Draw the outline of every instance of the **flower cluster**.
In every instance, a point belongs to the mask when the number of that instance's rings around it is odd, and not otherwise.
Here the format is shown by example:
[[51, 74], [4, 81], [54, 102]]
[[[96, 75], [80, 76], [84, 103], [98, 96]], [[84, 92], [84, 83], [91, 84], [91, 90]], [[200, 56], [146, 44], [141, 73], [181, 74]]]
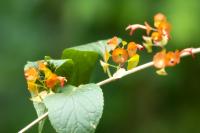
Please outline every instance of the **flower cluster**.
[[[153, 62], [155, 67], [160, 70], [156, 72], [160, 75], [165, 75], [167, 74], [165, 70], [166, 67], [171, 67], [176, 65], [179, 64], [181, 54], [188, 52], [192, 55], [192, 49], [185, 49], [181, 51], [177, 50], [175, 52], [171, 51], [167, 52], [165, 47], [171, 37], [170, 35], [171, 27], [171, 26], [167, 19], [165, 15], [161, 13], [159, 13], [154, 16], [154, 26], [150, 26], [146, 21], [143, 25], [139, 24], [135, 24], [127, 26], [126, 30], [130, 30], [130, 35], [133, 35], [134, 31], [138, 29], [142, 29], [146, 31], [146, 35], [142, 37], [144, 41], [142, 45], [134, 43], [136, 42], [131, 42], [127, 44], [125, 41], [119, 42], [119, 38], [115, 37], [114, 37], [107, 42], [108, 46], [110, 46], [110, 49], [106, 48], [104, 56], [104, 61], [101, 61], [101, 65], [103, 66], [105, 72], [107, 72], [109, 76], [109, 66], [113, 66], [108, 63], [108, 60], [110, 56], [110, 52], [111, 50], [112, 60], [117, 64], [118, 64], [117, 70], [121, 69], [119, 68], [124, 68], [124, 64], [128, 62], [127, 69], [129, 70], [133, 68], [138, 64], [139, 60], [139, 55], [137, 54], [136, 53], [138, 49], [142, 49], [145, 48], [149, 54], [153, 51], [152, 47], [155, 46], [161, 48], [161, 51], [155, 54], [153, 58]], [[119, 43], [122, 43], [122, 46], [120, 47]]]
[[161, 51], [155, 54], [153, 58], [153, 62], [155, 67], [159, 69], [157, 72], [157, 74], [161, 75], [165, 75], [167, 74], [165, 70], [166, 67], [171, 67], [176, 65], [179, 64], [180, 60], [180, 55], [186, 52], [188, 52], [191, 54], [192, 54], [192, 50], [191, 48], [182, 50], [182, 51], [177, 50], [174, 52], [171, 51], [167, 52], [165, 47], [171, 37], [170, 36], [171, 26], [167, 19], [165, 15], [161, 13], [159, 13], [154, 16], [154, 27], [152, 27], [146, 22], [145, 21], [145, 25], [136, 24], [130, 25], [126, 28], [126, 30], [130, 30], [130, 35], [132, 35], [136, 29], [142, 29], [146, 30], [146, 36], [143, 36], [143, 41], [144, 39], [143, 45], [149, 53], [152, 52], [152, 47], [154, 46], [161, 47]]
[[[59, 76], [54, 73], [53, 72], [50, 68], [50, 64], [48, 62], [44, 61], [39, 61], [34, 67], [30, 67], [26, 66], [24, 71], [25, 77], [27, 81], [28, 89], [34, 97], [40, 96], [42, 94], [47, 94], [48, 92], [52, 92], [54, 91], [56, 86], [59, 85], [62, 87], [63, 87], [65, 82], [67, 81], [65, 77]], [[46, 93], [43, 92], [45, 91]]]
[[188, 48], [186, 49], [185, 49], [181, 51], [177, 50], [174, 52], [171, 51], [167, 52], [165, 51], [167, 50], [162, 50], [162, 51], [155, 54], [153, 60], [154, 66], [159, 69], [157, 72], [159, 75], [167, 75], [166, 71], [165, 70], [166, 67], [171, 67], [176, 65], [180, 63], [180, 58], [181, 54], [185, 53], [186, 52], [187, 52], [193, 56], [194, 57], [193, 53], [192, 52], [192, 48]]
[[161, 13], [159, 13], [154, 16], [154, 27], [152, 27], [146, 22], [145, 21], [145, 25], [136, 24], [130, 25], [126, 28], [126, 30], [130, 30], [130, 35], [132, 35], [135, 30], [139, 28], [142, 29], [146, 30], [147, 36], [143, 36], [144, 43], [143, 44], [145, 48], [146, 48], [148, 52], [152, 52], [152, 46], [158, 46], [164, 48], [164, 47], [168, 42], [168, 41], [170, 38], [170, 34], [171, 28], [170, 24], [167, 19], [165, 15]]
[[[104, 57], [104, 61], [101, 60], [100, 62], [104, 70], [104, 72], [108, 73], [108, 76], [112, 76], [110, 72], [109, 66], [117, 69], [118, 70], [122, 68], [127, 67], [127, 70], [129, 70], [133, 68], [138, 65], [139, 59], [139, 55], [137, 54], [137, 50], [142, 50], [143, 48], [144, 47], [140, 45], [135, 43], [136, 42], [130, 42], [128, 43], [125, 41], [120, 40], [118, 37], [114, 37], [107, 41], [107, 45], [105, 48]], [[111, 57], [112, 57], [112, 61], [116, 64], [112, 65], [108, 62], [110, 58]]]

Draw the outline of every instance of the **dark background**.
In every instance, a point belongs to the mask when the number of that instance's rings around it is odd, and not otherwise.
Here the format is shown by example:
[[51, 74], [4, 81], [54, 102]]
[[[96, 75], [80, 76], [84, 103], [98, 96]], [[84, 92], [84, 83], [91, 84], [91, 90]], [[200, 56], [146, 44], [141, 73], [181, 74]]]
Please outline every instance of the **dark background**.
[[[166, 48], [173, 50], [189, 47], [200, 47], [200, 40], [199, 36], [200, 32], [199, 24], [200, 18], [199, 14], [200, 10], [198, 0], [182, 1], [184, 0], [81, 0], [1, 0], [0, 3], [0, 133], [9, 133], [16, 132], [23, 127], [36, 118], [36, 114], [31, 102], [30, 97], [23, 74], [23, 68], [27, 60], [32, 61], [42, 59], [45, 55], [49, 55], [55, 58], [60, 58], [62, 50], [65, 48], [91, 42], [98, 40], [110, 38], [115, 35], [123, 38], [129, 41], [133, 40], [137, 42], [141, 40], [142, 31], [137, 31], [134, 37], [130, 37], [124, 29], [128, 24], [137, 23], [142, 23], [146, 20], [152, 24], [153, 15], [159, 12], [165, 13], [172, 25], [172, 39]], [[183, 58], [181, 64], [175, 67], [167, 69], [169, 75], [165, 77], [155, 75], [155, 68], [150, 68], [126, 77], [116, 82], [111, 83], [102, 87], [105, 98], [105, 106], [103, 116], [98, 126], [97, 133], [196, 133], [200, 133], [200, 89], [199, 85], [200, 79], [200, 55], [196, 55], [194, 61], [191, 57]], [[97, 66], [96, 73], [93, 77], [92, 81], [98, 82], [106, 77], [101, 68]], [[153, 55], [142, 52], [141, 60], [140, 64], [151, 60]], [[48, 122], [45, 126], [44, 133], [51, 133], [55, 132]], [[34, 133], [37, 131], [37, 125], [27, 132]]]

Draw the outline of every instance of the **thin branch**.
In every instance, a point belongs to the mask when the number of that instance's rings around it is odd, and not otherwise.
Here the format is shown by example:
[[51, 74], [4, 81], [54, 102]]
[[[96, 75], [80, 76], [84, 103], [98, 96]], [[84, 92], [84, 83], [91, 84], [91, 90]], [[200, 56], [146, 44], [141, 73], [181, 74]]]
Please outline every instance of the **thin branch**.
[[[96, 84], [99, 86], [102, 86], [103, 85], [119, 79], [128, 75], [139, 71], [149, 67], [153, 66], [153, 62], [149, 62], [134, 68], [134, 69], [127, 71], [122, 74], [120, 78], [118, 77], [111, 77]], [[42, 120], [48, 116], [48, 112], [46, 112], [46, 113], [42, 115], [35, 120], [29, 124], [24, 128], [17, 133], [23, 133], [29, 129], [33, 126], [38, 123]], [[193, 54], [200, 53], [200, 48], [193, 48], [192, 51], [192, 53]], [[192, 54], [189, 54], [191, 53], [184, 53], [180, 55], [182, 56], [180, 57], [184, 57]]]
[[46, 112], [46, 113], [42, 115], [28, 125], [17, 133], [23, 133], [29, 129], [33, 126], [38, 123], [42, 120], [48, 116], [48, 112]]

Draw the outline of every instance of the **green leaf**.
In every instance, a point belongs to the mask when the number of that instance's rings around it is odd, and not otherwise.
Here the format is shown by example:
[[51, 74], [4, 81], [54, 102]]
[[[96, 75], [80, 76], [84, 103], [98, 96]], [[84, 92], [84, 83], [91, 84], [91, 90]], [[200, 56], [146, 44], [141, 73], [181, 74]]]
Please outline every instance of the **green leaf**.
[[49, 114], [49, 118], [52, 125], [58, 133], [93, 133], [95, 130], [97, 126], [102, 115], [103, 109], [103, 95], [102, 91], [98, 85], [94, 84], [87, 84], [85, 85], [81, 85], [78, 87], [71, 86], [67, 86], [63, 89], [62, 93], [57, 93], [49, 96], [44, 99], [45, 104], [48, 109]]
[[128, 60], [128, 64], [127, 68], [128, 70], [132, 69], [138, 65], [139, 61], [139, 56], [140, 55], [136, 54]]
[[67, 50], [71, 49], [80, 51], [84, 51], [88, 52], [86, 51], [95, 52], [97, 53], [103, 57], [103, 55], [107, 46], [107, 40], [102, 40], [100, 41], [99, 41], [91, 43], [78, 46], [65, 49], [63, 52], [63, 54], [66, 53]]
[[[44, 104], [45, 103], [39, 102], [41, 103], [35, 102], [33, 102], [34, 107], [36, 111], [38, 117], [42, 115], [47, 112], [47, 110]], [[42, 133], [42, 131], [45, 121], [45, 119], [43, 119], [43, 120], [39, 122], [38, 129], [38, 133]]]
[[[105, 48], [106, 49], [109, 51], [111, 50], [111, 46], [110, 48], [108, 44], [107, 46], [107, 41], [110, 39], [105, 39], [107, 40], [102, 40], [95, 42], [90, 43], [82, 45], [69, 48], [66, 49], [62, 52], [65, 53], [65, 50], [71, 49], [75, 50], [84, 51], [89, 51], [98, 53], [101, 57], [103, 57], [105, 52]], [[122, 39], [120, 38], [118, 38], [118, 42], [121, 43], [122, 41]]]
[[[103, 58], [106, 50], [110, 52], [111, 48], [107, 43], [108, 40], [102, 40], [100, 41], [99, 41], [87, 44], [74, 47], [68, 48], [63, 51], [62, 58], [65, 59], [72, 59], [74, 62], [74, 67], [73, 71], [74, 71], [72, 76], [70, 79], [69, 84], [71, 84], [77, 86], [81, 84], [86, 84], [88, 83], [92, 73], [93, 69], [94, 68], [98, 58], [98, 54], [99, 55]], [[119, 44], [122, 40], [119, 38], [118, 37], [119, 42]]]
[[55, 73], [60, 76], [65, 76], [67, 79], [71, 77], [73, 72], [74, 63], [72, 59], [66, 59], [58, 60], [54, 60], [50, 59], [52, 60], [47, 60], [51, 65], [52, 63], [55, 68]]
[[73, 60], [74, 64], [73, 72], [71, 77], [70, 78], [68, 83], [73, 85], [77, 86], [81, 84], [85, 84], [89, 82], [90, 78], [91, 75], [96, 63], [98, 58], [98, 54], [96, 52], [88, 51], [83, 51], [71, 49], [66, 49], [63, 53], [62, 59], [63, 58], [69, 58]]

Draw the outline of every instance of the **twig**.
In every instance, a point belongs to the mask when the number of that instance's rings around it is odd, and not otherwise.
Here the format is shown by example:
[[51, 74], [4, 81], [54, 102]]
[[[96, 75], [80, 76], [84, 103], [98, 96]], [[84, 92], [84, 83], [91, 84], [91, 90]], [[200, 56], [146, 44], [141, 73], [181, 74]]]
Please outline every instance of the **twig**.
[[[127, 71], [122, 74], [120, 78], [118, 77], [111, 77], [96, 84], [99, 86], [102, 86], [103, 85], [111, 82], [126, 76], [130, 74], [134, 73], [149, 67], [153, 66], [153, 62], [149, 62], [149, 63], [144, 64], [134, 68], [134, 69]], [[39, 122], [48, 116], [48, 112], [46, 112], [46, 113], [42, 115], [32, 122], [25, 127], [17, 133], [23, 133]], [[200, 48], [193, 48], [192, 50], [192, 54], [193, 54], [200, 53]], [[180, 57], [184, 57], [190, 55], [191, 55], [191, 53], [184, 53], [180, 55], [182, 56]]]
[[23, 133], [29, 129], [33, 126], [38, 123], [42, 120], [48, 116], [48, 112], [46, 112], [46, 113], [42, 115], [28, 125], [17, 133]]

